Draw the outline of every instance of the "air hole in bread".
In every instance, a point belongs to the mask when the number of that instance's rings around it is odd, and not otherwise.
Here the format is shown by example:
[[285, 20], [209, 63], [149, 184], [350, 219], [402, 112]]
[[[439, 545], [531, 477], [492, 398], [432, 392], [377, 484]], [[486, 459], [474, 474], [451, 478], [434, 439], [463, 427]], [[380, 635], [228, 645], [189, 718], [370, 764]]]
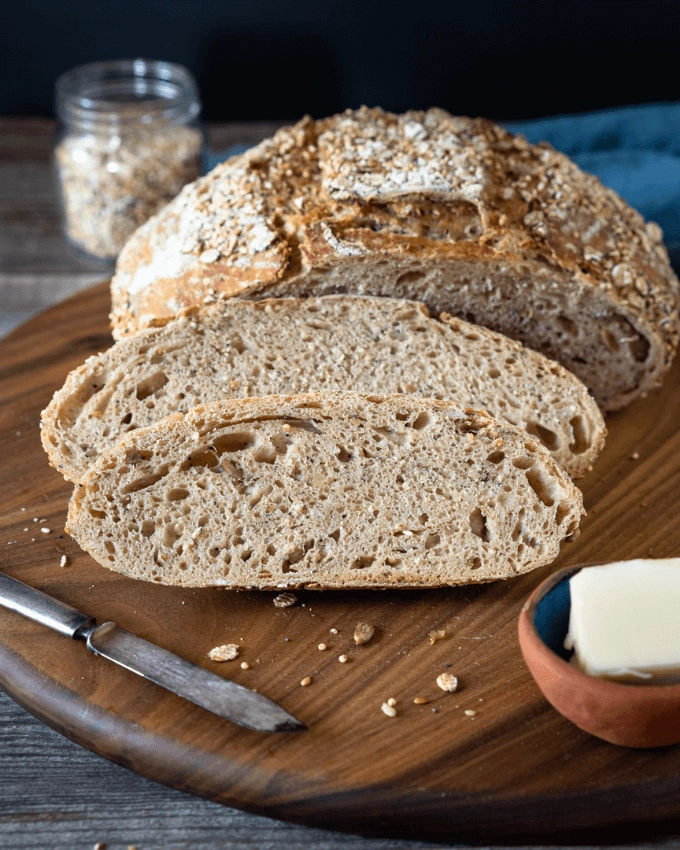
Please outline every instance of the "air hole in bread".
[[553, 431], [535, 422], [528, 422], [525, 429], [531, 434], [539, 439], [539, 440], [545, 447], [551, 451], [556, 450], [559, 446], [559, 439], [557, 434]]
[[559, 526], [570, 513], [570, 509], [567, 503], [559, 502], [557, 506], [555, 517], [555, 521]]
[[605, 328], [600, 329], [600, 334], [606, 347], [610, 352], [614, 352], [619, 350], [619, 343], [617, 339], [613, 333], [609, 330]]
[[552, 489], [549, 483], [544, 477], [539, 469], [535, 468], [531, 468], [525, 472], [529, 484], [536, 494], [539, 499], [545, 506], [549, 507], [554, 504]]
[[423, 410], [416, 418], [412, 424], [412, 427], [416, 430], [422, 430], [429, 426], [432, 422], [432, 418], [429, 412]]
[[120, 494], [127, 494], [140, 491], [154, 485], [168, 474], [169, 470], [168, 465], [163, 465], [154, 473], [144, 476], [121, 487]]
[[422, 513], [418, 518], [420, 523], [424, 525], [428, 522], [429, 518], [428, 514], [426, 513]]
[[638, 362], [645, 362], [648, 357], [650, 346], [648, 340], [637, 334], [636, 338], [629, 342], [629, 348], [634, 359]]
[[557, 318], [558, 323], [561, 329], [566, 333], [571, 335], [575, 335], [578, 329], [576, 323], [572, 320], [562, 314], [560, 314]]
[[500, 377], [501, 373], [497, 368], [489, 368], [488, 373], [489, 377], [495, 379], [499, 377]]
[[182, 488], [173, 488], [167, 492], [166, 497], [168, 501], [180, 501], [186, 499], [190, 494], [189, 490]]
[[438, 545], [441, 541], [441, 538], [439, 534], [435, 532], [436, 533], [430, 533], [426, 539], [423, 547], [427, 550], [431, 549]]
[[153, 535], [155, 531], [155, 522], [152, 520], [145, 520], [142, 522], [141, 531], [142, 535], [147, 538]]
[[237, 335], [230, 339], [228, 345], [233, 349], [239, 354], [243, 353], [247, 347], [240, 336]]
[[291, 428], [299, 428], [308, 432], [318, 434], [322, 433], [316, 426], [312, 420], [298, 419], [286, 419], [286, 423], [289, 424]]
[[154, 453], [149, 450], [143, 450], [131, 449], [126, 455], [125, 459], [126, 463], [133, 465], [139, 463], [139, 461], [143, 461], [152, 459]]
[[201, 468], [209, 468], [216, 467], [219, 462], [216, 453], [213, 451], [209, 450], [207, 451], [192, 453], [186, 461], [182, 464], [181, 469], [184, 471], [192, 467]]
[[163, 534], [163, 544], [171, 548], [181, 535], [181, 531], [177, 528], [177, 523], [170, 523], [165, 526]]
[[575, 416], [570, 421], [570, 426], [572, 430], [573, 438], [573, 442], [569, 446], [570, 451], [575, 454], [580, 454], [584, 452], [589, 448], [590, 443], [584, 420], [581, 416]]
[[500, 451], [495, 451], [490, 453], [487, 457], [488, 461], [496, 465], [500, 463], [504, 460], [505, 456], [504, 452]]
[[333, 533], [332, 531], [328, 536], [334, 540], [337, 543], [339, 540], [341, 532], [340, 529], [336, 529]]
[[253, 458], [256, 462], [272, 464], [275, 462], [277, 456], [277, 452], [274, 446], [270, 443], [259, 446], [253, 453]]
[[350, 569], [357, 570], [361, 570], [369, 568], [372, 566], [375, 560], [375, 557], [364, 556], [355, 559], [350, 566]]
[[403, 446], [408, 440], [406, 433], [398, 433], [391, 429], [386, 427], [381, 427], [373, 426], [374, 432], [378, 435], [377, 439], [384, 438], [396, 445]]
[[481, 566], [481, 559], [477, 556], [475, 556], [470, 563], [470, 569], [472, 570], [476, 570], [480, 568]]
[[169, 379], [163, 371], [159, 371], [138, 382], [136, 390], [136, 396], [139, 401], [143, 400], [157, 392], [167, 383]]
[[487, 527], [487, 519], [478, 506], [469, 514], [469, 522], [472, 533], [478, 537], [484, 542], [489, 542], [489, 533]]
[[[395, 286], [405, 285], [417, 282], [426, 277], [425, 271], [413, 270], [404, 273], [399, 276], [395, 282]], [[415, 310], [412, 315], [408, 316], [408, 318], [412, 318], [416, 316]]]
[[338, 450], [338, 454], [336, 456], [340, 462], [345, 463], [349, 462], [352, 456], [350, 452], [348, 452], [345, 448], [341, 446], [337, 446]]
[[104, 544], [104, 546], [107, 552], [112, 555], [115, 554], [115, 546], [111, 540], [106, 540]]
[[219, 457], [225, 453], [237, 452], [251, 447], [255, 444], [256, 438], [255, 434], [251, 432], [230, 432], [213, 440], [212, 446]]

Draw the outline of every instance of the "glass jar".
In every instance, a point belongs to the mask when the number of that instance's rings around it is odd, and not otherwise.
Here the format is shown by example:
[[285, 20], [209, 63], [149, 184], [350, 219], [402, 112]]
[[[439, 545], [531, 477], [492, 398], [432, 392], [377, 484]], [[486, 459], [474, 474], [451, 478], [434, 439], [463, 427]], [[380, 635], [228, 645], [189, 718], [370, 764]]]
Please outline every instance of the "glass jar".
[[198, 123], [200, 104], [196, 84], [190, 72], [180, 65], [159, 61], [137, 59], [94, 63], [76, 67], [59, 78], [56, 85], [57, 114], [59, 123], [55, 145], [55, 165], [60, 194], [65, 234], [72, 244], [91, 258], [107, 263], [114, 261], [124, 244], [137, 228], [180, 192], [183, 186], [197, 178], [202, 171], [204, 138]]

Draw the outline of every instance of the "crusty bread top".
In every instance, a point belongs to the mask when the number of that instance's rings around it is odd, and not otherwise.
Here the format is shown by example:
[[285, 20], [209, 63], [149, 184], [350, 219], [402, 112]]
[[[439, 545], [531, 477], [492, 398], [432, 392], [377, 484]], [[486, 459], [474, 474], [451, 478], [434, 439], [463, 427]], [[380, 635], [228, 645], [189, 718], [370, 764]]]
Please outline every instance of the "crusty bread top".
[[418, 397], [325, 393], [224, 401], [169, 416], [154, 425], [131, 432], [100, 456], [75, 491], [70, 504], [67, 530], [99, 563], [133, 577], [179, 585], [267, 588], [310, 587], [442, 586], [512, 577], [549, 562], [558, 554], [560, 542], [576, 531], [583, 510], [581, 493], [540, 444], [517, 428], [456, 404]]
[[668, 262], [659, 226], [645, 221], [615, 193], [547, 144], [533, 145], [486, 120], [453, 117], [441, 109], [397, 115], [362, 107], [316, 122], [307, 117], [186, 187], [172, 203], [138, 230], [122, 252], [112, 286], [114, 335], [122, 336], [193, 304], [220, 296], [282, 294], [283, 283], [305, 276], [309, 280], [343, 258], [391, 256], [428, 261], [447, 259], [494, 261], [520, 266], [524, 261], [554, 270], [560, 280], [572, 280], [575, 289], [594, 288], [638, 327], [656, 327], [663, 345], [662, 358], [668, 364], [678, 340], [678, 282]]
[[501, 335], [452, 317], [430, 318], [425, 306], [413, 301], [353, 296], [327, 296], [319, 298], [246, 301], [237, 299], [189, 310], [185, 316], [119, 341], [111, 350], [90, 358], [70, 375], [42, 415], [42, 439], [52, 464], [71, 480], [80, 480], [99, 453], [132, 429], [150, 424], [171, 413], [225, 398], [325, 390], [415, 394], [458, 401], [462, 406], [481, 407], [496, 416], [526, 429], [543, 443], [573, 478], [584, 474], [601, 450], [606, 432], [602, 416], [584, 385], [563, 367]]

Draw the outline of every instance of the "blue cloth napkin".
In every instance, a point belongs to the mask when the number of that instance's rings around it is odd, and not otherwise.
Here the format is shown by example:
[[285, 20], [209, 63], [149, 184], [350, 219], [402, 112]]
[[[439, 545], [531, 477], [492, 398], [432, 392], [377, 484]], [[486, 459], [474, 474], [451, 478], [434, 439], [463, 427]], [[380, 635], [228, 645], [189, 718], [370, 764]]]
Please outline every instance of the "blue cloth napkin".
[[[576, 161], [581, 168], [598, 176], [604, 184], [614, 189], [647, 219], [655, 221], [662, 227], [669, 252], [680, 251], [680, 103], [644, 105], [571, 116], [562, 116], [531, 121], [505, 124], [510, 131], [524, 134], [530, 142], [547, 141]], [[248, 147], [240, 145], [224, 151], [207, 153], [207, 164], [209, 169], [231, 156], [244, 151]]]

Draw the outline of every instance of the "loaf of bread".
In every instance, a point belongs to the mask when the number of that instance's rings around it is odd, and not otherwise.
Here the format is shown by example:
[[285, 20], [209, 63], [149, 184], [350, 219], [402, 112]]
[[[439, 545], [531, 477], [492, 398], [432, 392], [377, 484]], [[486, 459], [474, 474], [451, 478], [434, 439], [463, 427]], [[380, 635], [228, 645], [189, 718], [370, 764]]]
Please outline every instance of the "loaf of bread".
[[42, 415], [42, 439], [53, 466], [74, 482], [80, 480], [97, 456], [126, 432], [150, 424], [175, 411], [186, 412], [198, 405], [228, 398], [317, 391], [352, 390], [364, 393], [405, 393], [456, 401], [464, 407], [481, 407], [493, 415], [520, 426], [539, 439], [573, 478], [584, 473], [601, 449], [606, 431], [601, 414], [584, 385], [563, 367], [501, 335], [450, 317], [429, 318], [426, 306], [417, 302], [361, 296], [327, 296], [318, 298], [251, 301], [234, 299], [190, 311], [160, 328], [149, 329], [122, 340], [108, 351], [93, 357], [72, 373]]
[[672, 359], [678, 340], [678, 282], [670, 266], [658, 224], [647, 223], [614, 192], [546, 144], [534, 146], [485, 120], [453, 117], [440, 109], [396, 115], [365, 107], [316, 122], [306, 118], [184, 188], [178, 197], [134, 234], [120, 255], [112, 287], [112, 319], [115, 337], [124, 336], [193, 305], [233, 296], [253, 298], [351, 293], [423, 300], [436, 315], [443, 311], [501, 332], [557, 360], [581, 378], [604, 410], [615, 410], [657, 385]]
[[364, 395], [353, 393], [312, 393], [223, 401], [168, 416], [152, 426], [133, 431], [101, 454], [74, 492], [69, 508], [67, 530], [99, 563], [132, 577], [174, 585], [272, 589], [291, 588], [430, 587], [508, 578], [546, 564], [557, 555], [562, 540], [575, 533], [583, 510], [581, 493], [542, 445], [515, 427], [454, 403], [403, 395]]

